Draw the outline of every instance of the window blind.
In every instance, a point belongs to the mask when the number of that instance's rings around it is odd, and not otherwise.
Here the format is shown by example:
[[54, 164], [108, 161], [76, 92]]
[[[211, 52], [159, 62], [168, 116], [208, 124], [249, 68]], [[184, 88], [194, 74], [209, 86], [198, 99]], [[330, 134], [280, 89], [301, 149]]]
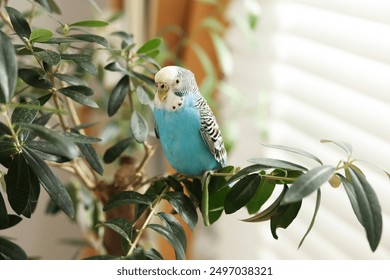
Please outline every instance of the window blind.
[[[257, 36], [260, 45], [255, 49], [249, 49], [243, 42], [239, 30], [233, 28], [228, 35], [228, 42], [233, 52], [236, 65], [234, 74], [228, 78], [231, 83], [244, 92], [248, 100], [264, 100], [258, 96], [265, 92], [269, 99], [269, 110], [267, 124], [268, 142], [302, 148], [318, 156], [327, 164], [336, 165], [339, 160], [347, 158], [340, 149], [329, 144], [320, 144], [319, 139], [342, 140], [351, 143], [354, 148], [353, 157], [376, 163], [389, 171], [390, 165], [390, 2], [385, 0], [261, 0], [262, 16]], [[242, 222], [230, 221], [227, 227], [222, 224], [217, 226], [220, 236], [233, 229], [236, 229], [228, 234], [243, 246], [233, 252], [228, 249], [231, 239], [219, 238], [218, 248], [228, 248], [216, 257], [239, 258], [252, 257], [268, 259], [388, 259], [390, 255], [390, 191], [389, 180], [379, 168], [364, 162], [356, 162], [363, 169], [376, 192], [382, 206], [384, 227], [380, 244], [376, 252], [371, 253], [364, 230], [355, 217], [343, 188], [323, 187], [321, 206], [313, 229], [300, 249], [296, 250], [300, 240], [310, 223], [315, 203], [315, 195], [306, 198], [298, 217], [287, 230], [278, 229], [279, 240], [273, 240], [267, 223], [242, 227]], [[314, 166], [314, 162], [288, 153], [261, 147], [259, 133], [254, 131], [255, 125], [246, 114], [255, 113], [256, 109], [253, 105], [237, 119], [243, 123], [240, 139], [230, 157], [231, 163], [245, 165], [247, 158], [258, 156], [300, 161], [304, 164]], [[242, 11], [239, 0], [232, 7], [232, 16], [238, 16]], [[248, 213], [242, 212], [230, 219], [245, 218]]]

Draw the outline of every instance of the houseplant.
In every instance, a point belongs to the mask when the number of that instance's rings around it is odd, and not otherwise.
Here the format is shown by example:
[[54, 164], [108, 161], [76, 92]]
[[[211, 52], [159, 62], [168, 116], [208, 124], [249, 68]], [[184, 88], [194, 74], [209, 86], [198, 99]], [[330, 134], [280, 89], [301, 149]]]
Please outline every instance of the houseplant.
[[[154, 231], [167, 239], [174, 249], [178, 259], [185, 259], [187, 240], [183, 227], [178, 221], [179, 216], [192, 230], [201, 218], [205, 225], [211, 225], [224, 214], [231, 214], [244, 207], [252, 214], [245, 222], [270, 222], [271, 233], [277, 239], [276, 228], [287, 228], [298, 214], [303, 198], [316, 191], [317, 199], [313, 219], [301, 243], [313, 225], [321, 200], [321, 188], [327, 181], [334, 187], [344, 186], [358, 220], [365, 229], [370, 246], [373, 251], [378, 247], [382, 230], [381, 210], [374, 191], [352, 156], [352, 147], [346, 143], [329, 141], [345, 151], [347, 157], [335, 166], [324, 165], [319, 158], [301, 149], [274, 145], [267, 146], [299, 154], [312, 159], [316, 167], [310, 168], [291, 162], [274, 159], [254, 158], [249, 166], [242, 168], [229, 166], [205, 177], [204, 181], [174, 174], [166, 177], [150, 175], [143, 172], [155, 150], [148, 139], [153, 123], [150, 112], [154, 84], [153, 76], [160, 67], [156, 60], [163, 40], [155, 37], [139, 47], [135, 43], [133, 36], [122, 31], [111, 33], [110, 37], [120, 38], [119, 47], [114, 46], [103, 36], [93, 33], [95, 28], [104, 28], [109, 22], [93, 20], [80, 21], [69, 24], [60, 23], [56, 32], [43, 28], [33, 28], [30, 23], [36, 9], [52, 13], [58, 11], [54, 1], [33, 1], [31, 14], [25, 14], [11, 7], [1, 7], [0, 86], [0, 162], [5, 169], [1, 175], [3, 188], [0, 194], [0, 229], [16, 226], [24, 218], [32, 218], [42, 187], [52, 199], [47, 210], [52, 213], [63, 212], [73, 219], [87, 218], [91, 221], [87, 241], [95, 250], [95, 258], [160, 259], [158, 250], [141, 245], [146, 232]], [[96, 124], [81, 120], [83, 110], [97, 110], [101, 107], [121, 129], [116, 139], [102, 150], [95, 145], [101, 140], [88, 134]], [[92, 87], [105, 71], [114, 72], [120, 76], [106, 97], [98, 96]], [[0, 257], [7, 259], [27, 258], [27, 254], [13, 241], [0, 237]], [[74, 179], [64, 184], [53, 171], [52, 166], [71, 173]], [[100, 70], [93, 57], [103, 51], [111, 57]], [[172, 208], [162, 212], [159, 206], [162, 201], [168, 202]], [[77, 205], [85, 206], [89, 212], [82, 213]], [[108, 168], [115, 174], [112, 178], [105, 173]], [[274, 201], [270, 201], [272, 193], [279, 193]], [[5, 200], [13, 211], [8, 213]]]

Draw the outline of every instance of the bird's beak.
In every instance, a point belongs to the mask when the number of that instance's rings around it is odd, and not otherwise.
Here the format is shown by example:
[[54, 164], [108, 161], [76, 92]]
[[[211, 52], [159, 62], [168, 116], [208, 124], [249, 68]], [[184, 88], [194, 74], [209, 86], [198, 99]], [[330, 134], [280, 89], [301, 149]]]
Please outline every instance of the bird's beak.
[[163, 102], [167, 96], [168, 90], [169, 90], [169, 86], [165, 83], [157, 83], [157, 93], [159, 98], [161, 102]]

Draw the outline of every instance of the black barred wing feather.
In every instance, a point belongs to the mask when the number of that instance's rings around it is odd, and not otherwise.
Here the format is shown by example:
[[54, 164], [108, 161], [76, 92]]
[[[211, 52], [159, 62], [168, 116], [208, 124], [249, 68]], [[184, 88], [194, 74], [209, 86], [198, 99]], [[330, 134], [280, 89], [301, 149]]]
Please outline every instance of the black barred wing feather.
[[201, 125], [201, 135], [206, 145], [210, 151], [214, 156], [214, 157], [221, 165], [223, 167], [227, 165], [227, 154], [224, 145], [220, 129], [216, 121], [216, 119], [211, 110], [205, 99], [199, 94], [199, 96], [196, 102], [196, 107], [199, 109]]

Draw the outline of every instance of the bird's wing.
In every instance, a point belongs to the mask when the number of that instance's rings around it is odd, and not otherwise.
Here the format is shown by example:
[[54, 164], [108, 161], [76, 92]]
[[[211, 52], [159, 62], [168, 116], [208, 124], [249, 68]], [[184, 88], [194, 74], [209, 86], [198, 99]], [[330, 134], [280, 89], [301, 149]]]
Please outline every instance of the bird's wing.
[[221, 132], [217, 123], [216, 119], [206, 101], [200, 94], [196, 102], [196, 107], [198, 108], [200, 115], [200, 121], [201, 125], [200, 132], [203, 139], [209, 151], [213, 154], [215, 159], [220, 163], [223, 168], [227, 163], [227, 155], [222, 138]]

